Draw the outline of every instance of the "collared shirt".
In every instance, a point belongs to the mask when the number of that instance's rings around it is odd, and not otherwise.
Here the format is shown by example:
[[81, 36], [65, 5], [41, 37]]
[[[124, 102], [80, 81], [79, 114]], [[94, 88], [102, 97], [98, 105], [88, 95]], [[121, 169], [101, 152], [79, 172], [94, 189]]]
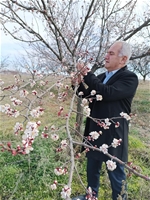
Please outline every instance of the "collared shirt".
[[118, 70], [119, 69], [115, 70], [114, 70], [110, 72], [106, 71], [105, 75], [106, 74], [105, 80], [104, 78], [103, 84], [104, 84], [115, 74]]

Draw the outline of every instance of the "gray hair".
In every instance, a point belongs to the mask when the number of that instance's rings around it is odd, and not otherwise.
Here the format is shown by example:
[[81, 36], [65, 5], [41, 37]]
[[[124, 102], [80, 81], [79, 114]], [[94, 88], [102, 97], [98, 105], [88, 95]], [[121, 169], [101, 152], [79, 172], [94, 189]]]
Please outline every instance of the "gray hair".
[[132, 50], [130, 44], [124, 41], [116, 41], [122, 44], [122, 46], [118, 55], [121, 56], [127, 56], [127, 60], [125, 64], [127, 64], [131, 56], [132, 52]]

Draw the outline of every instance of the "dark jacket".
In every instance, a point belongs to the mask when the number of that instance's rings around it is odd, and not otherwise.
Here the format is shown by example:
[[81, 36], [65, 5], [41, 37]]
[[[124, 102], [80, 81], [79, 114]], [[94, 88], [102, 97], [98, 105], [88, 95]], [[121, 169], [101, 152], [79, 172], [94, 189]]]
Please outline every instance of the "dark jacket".
[[[112, 123], [109, 128], [105, 130], [92, 120], [89, 118], [87, 118], [86, 123], [84, 135], [85, 137], [88, 136], [91, 131], [102, 131], [102, 135], [96, 140], [89, 142], [93, 145], [99, 147], [103, 144], [111, 145], [114, 138], [118, 139], [122, 139], [121, 145], [116, 148], [110, 147], [108, 152], [112, 155], [117, 157], [123, 161], [127, 163], [128, 155], [128, 129], [129, 121], [123, 118], [121, 118], [120, 114], [122, 112], [130, 114], [131, 110], [131, 103], [136, 91], [138, 84], [138, 79], [136, 75], [132, 72], [128, 70], [126, 66], [119, 70], [110, 78], [106, 84], [102, 83], [105, 77], [105, 73], [101, 74], [97, 76], [90, 72], [84, 77], [84, 81], [88, 86], [87, 90], [82, 82], [80, 85], [78, 91], [83, 91], [84, 95], [83, 97], [90, 95], [91, 90], [95, 90], [97, 95], [98, 94], [102, 95], [103, 99], [100, 101], [93, 100], [93, 102], [88, 104], [91, 109], [91, 113], [90, 116], [94, 118], [102, 119], [116, 117], [120, 117], [119, 119], [114, 119], [113, 122], [119, 122], [120, 126], [117, 128], [114, 127], [116, 126]], [[103, 153], [96, 151], [90, 150], [86, 155], [93, 158], [106, 161], [108, 158]]]

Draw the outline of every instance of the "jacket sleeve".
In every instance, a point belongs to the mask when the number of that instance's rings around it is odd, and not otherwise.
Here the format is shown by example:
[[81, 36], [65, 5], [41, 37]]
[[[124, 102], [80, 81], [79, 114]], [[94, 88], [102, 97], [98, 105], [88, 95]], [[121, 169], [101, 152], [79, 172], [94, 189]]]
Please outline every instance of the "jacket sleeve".
[[85, 85], [81, 82], [79, 86], [77, 91], [77, 95], [80, 93], [78, 92], [83, 92], [82, 98], [84, 98], [88, 96], [89, 96], [91, 91], [89, 87], [87, 88], [86, 89]]
[[104, 101], [114, 101], [134, 96], [136, 89], [138, 85], [138, 80], [137, 75], [129, 71], [119, 74], [118, 76], [114, 75], [113, 80], [110, 85], [108, 84], [103, 84], [98, 77], [96, 77], [93, 73], [89, 72], [84, 78], [85, 83], [89, 86], [90, 90], [96, 90], [97, 93], [102, 95]]

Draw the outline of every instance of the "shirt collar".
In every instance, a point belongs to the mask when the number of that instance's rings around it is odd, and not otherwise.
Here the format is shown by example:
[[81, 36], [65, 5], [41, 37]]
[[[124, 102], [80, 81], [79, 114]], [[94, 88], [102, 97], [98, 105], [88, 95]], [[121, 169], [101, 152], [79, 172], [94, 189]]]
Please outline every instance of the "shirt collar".
[[111, 72], [106, 71], [106, 76], [110, 73], [113, 75], [120, 69], [115, 70], [111, 71]]

